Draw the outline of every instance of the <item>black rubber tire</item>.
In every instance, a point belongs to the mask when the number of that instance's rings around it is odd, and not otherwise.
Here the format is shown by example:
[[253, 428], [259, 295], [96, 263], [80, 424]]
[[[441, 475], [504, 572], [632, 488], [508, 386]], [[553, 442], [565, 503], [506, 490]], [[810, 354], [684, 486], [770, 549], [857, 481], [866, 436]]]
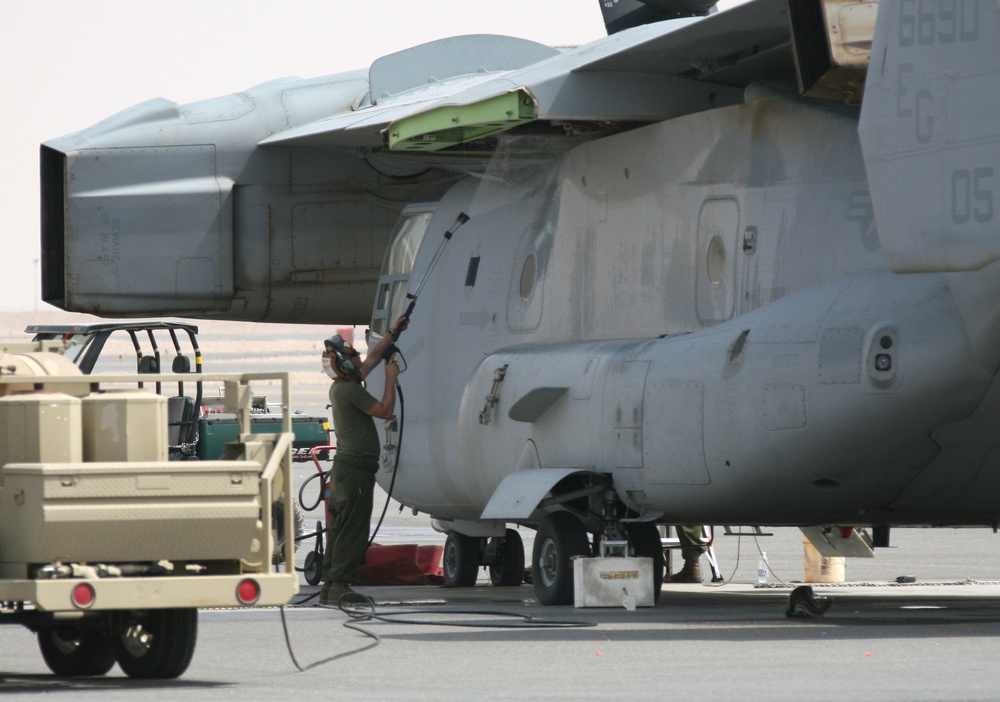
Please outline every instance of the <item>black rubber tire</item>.
[[[274, 558], [274, 566], [284, 563], [285, 530], [284, 525], [285, 498], [283, 494], [272, 505], [272, 521], [275, 545]], [[293, 521], [296, 539], [293, 550], [298, 551], [300, 542], [299, 538], [304, 534], [304, 516], [298, 502], [292, 499], [293, 511]]]
[[488, 568], [491, 583], [495, 586], [519, 586], [523, 582], [525, 561], [523, 541], [519, 533], [512, 529], [507, 529], [506, 534], [501, 543], [496, 544], [495, 562], [490, 564]]
[[590, 555], [591, 550], [586, 531], [581, 521], [575, 516], [567, 512], [556, 512], [545, 517], [539, 526], [534, 543], [532, 558], [532, 576], [535, 595], [541, 605], [559, 605], [572, 604], [574, 595], [573, 557]]
[[306, 582], [310, 585], [314, 586], [319, 584], [322, 580], [322, 569], [323, 555], [315, 550], [310, 552], [305, 556], [303, 571]]
[[665, 559], [659, 530], [654, 522], [634, 522], [625, 524], [625, 528], [629, 542], [637, 557], [648, 557], [653, 559], [653, 588], [654, 602], [658, 601], [660, 596], [664, 577]]
[[464, 535], [453, 531], [449, 531], [444, 548], [442, 563], [445, 581], [444, 587], [473, 587], [476, 582], [481, 559], [481, 539]]
[[60, 627], [41, 629], [37, 634], [40, 651], [47, 666], [55, 675], [67, 677], [89, 677], [106, 675], [115, 664], [115, 656], [110, 643], [103, 634], [93, 628], [83, 627]]
[[159, 609], [149, 610], [131, 625], [128, 630], [113, 638], [111, 642], [118, 665], [130, 678], [151, 679], [167, 679], [179, 677], [187, 668], [193, 656], [197, 635], [197, 610], [192, 608], [178, 609]]

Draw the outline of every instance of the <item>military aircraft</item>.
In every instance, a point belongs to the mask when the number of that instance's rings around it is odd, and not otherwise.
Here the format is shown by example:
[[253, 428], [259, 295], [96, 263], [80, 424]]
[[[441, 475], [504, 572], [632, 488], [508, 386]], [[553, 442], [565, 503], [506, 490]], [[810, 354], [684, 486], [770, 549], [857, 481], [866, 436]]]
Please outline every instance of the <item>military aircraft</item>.
[[609, 36], [583, 46], [557, 49], [506, 36], [459, 36], [401, 50], [361, 70], [308, 80], [286, 79], [187, 106], [154, 99], [41, 147], [43, 298], [63, 309], [107, 315], [164, 315], [325, 324], [369, 324], [373, 341], [418, 296], [409, 327], [395, 342], [406, 364], [404, 412], [384, 429], [386, 448], [379, 480], [397, 499], [449, 532], [444, 566], [452, 584], [465, 584], [487, 562], [497, 583], [519, 582], [524, 555], [514, 524], [537, 528], [532, 561], [537, 598], [548, 605], [571, 598], [571, 557], [625, 539], [636, 554], [662, 559], [657, 524], [799, 525], [857, 539], [855, 528], [871, 528], [883, 543], [891, 526], [993, 526], [1000, 516], [1000, 330], [999, 131], [993, 108], [1000, 94], [1000, 10], [987, 0], [754, 0], [718, 13], [704, 0], [601, 0]]

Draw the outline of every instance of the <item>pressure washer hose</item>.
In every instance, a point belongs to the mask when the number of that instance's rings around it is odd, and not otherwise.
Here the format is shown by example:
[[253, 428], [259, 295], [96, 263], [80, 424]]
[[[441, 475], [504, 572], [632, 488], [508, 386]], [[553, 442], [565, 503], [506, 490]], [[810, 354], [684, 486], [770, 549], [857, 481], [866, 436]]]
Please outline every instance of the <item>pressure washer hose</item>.
[[370, 548], [381, 526], [387, 511], [392, 495], [396, 478], [401, 450], [403, 434], [405, 415], [404, 399], [401, 387], [397, 379], [396, 386], [396, 391], [399, 398], [400, 417], [399, 420], [399, 429], [396, 447], [396, 453], [389, 487], [387, 491], [387, 498], [378, 522], [369, 540], [367, 548]]

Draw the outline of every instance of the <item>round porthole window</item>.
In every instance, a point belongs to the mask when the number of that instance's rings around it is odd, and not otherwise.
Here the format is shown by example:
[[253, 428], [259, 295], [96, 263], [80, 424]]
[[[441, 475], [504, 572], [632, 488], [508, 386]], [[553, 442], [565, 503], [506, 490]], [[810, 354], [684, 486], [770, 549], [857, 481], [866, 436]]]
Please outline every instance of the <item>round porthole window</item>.
[[521, 273], [519, 290], [521, 299], [526, 301], [530, 299], [533, 291], [536, 275], [536, 266], [534, 254], [529, 254], [524, 262]]
[[708, 277], [712, 284], [716, 285], [720, 283], [723, 277], [725, 270], [726, 255], [724, 242], [720, 236], [717, 235], [713, 237], [709, 243], [707, 254], [707, 269]]

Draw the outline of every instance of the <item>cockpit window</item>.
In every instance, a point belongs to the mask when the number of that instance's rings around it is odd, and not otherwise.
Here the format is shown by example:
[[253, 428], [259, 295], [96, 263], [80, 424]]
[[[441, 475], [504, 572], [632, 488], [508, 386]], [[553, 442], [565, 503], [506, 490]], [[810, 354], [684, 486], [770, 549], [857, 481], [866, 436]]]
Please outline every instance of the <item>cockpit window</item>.
[[412, 270], [415, 259], [421, 243], [430, 221], [432, 213], [424, 212], [403, 217], [399, 224], [383, 266], [382, 275], [408, 275]]
[[389, 324], [402, 313], [405, 306], [405, 294], [416, 257], [432, 216], [433, 212], [421, 212], [410, 214], [404, 214], [398, 224], [383, 264], [371, 327], [373, 333], [384, 337]]

